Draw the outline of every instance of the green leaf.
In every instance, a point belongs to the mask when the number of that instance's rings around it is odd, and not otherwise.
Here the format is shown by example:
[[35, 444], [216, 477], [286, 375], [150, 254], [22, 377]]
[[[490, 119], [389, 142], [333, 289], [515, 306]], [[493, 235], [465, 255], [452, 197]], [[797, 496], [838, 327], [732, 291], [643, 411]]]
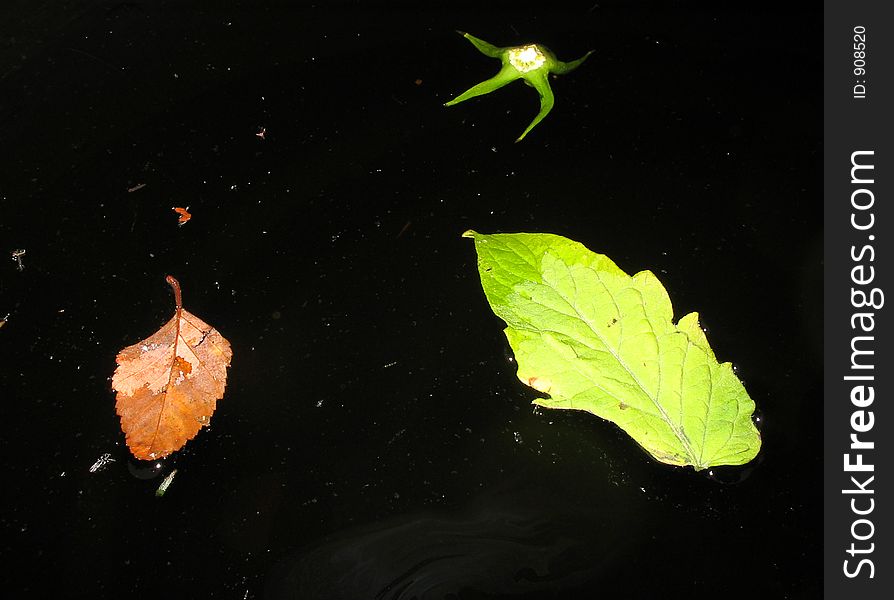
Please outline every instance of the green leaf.
[[505, 333], [517, 359], [519, 380], [550, 397], [536, 399], [534, 403], [547, 408], [585, 410], [617, 424], [659, 461], [677, 466], [691, 465], [697, 470], [719, 465], [741, 465], [756, 457], [762, 440], [751, 418], [755, 406], [728, 363], [718, 363], [698, 322], [698, 313], [690, 313], [674, 324], [672, 305], [665, 289], [652, 273], [644, 270], [630, 277], [605, 256], [593, 252], [578, 243], [556, 235], [527, 233], [483, 235], [470, 230], [462, 235], [473, 239], [478, 255], [478, 267], [484, 292], [495, 314], [507, 323]]

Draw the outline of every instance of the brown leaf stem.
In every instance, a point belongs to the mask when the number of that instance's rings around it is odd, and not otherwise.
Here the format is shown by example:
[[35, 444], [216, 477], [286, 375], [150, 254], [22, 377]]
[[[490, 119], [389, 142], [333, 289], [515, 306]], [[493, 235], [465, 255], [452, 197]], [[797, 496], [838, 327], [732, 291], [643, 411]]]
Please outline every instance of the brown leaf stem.
[[182, 301], [181, 290], [180, 285], [177, 279], [170, 275], [167, 275], [165, 279], [167, 283], [171, 286], [174, 292], [175, 298], [175, 304], [178, 314], [182, 308]]
[[[175, 367], [178, 355], [177, 353], [180, 336], [180, 329], [182, 309], [182, 300], [181, 289], [178, 279], [168, 274], [165, 279], [174, 291], [175, 299], [175, 319], [174, 340], [172, 362], [170, 368], [168, 382], [166, 389], [170, 388], [175, 378]], [[159, 420], [156, 426], [156, 431], [160, 427], [161, 419], [161, 413], [159, 413]]]

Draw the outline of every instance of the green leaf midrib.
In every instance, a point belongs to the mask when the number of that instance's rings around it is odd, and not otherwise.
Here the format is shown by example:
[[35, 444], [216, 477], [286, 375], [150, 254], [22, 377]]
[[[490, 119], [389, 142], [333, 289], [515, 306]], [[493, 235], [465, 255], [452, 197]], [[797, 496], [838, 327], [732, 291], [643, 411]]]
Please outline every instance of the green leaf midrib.
[[[563, 294], [560, 290], [545, 282], [541, 272], [541, 280], [537, 285], [543, 285], [551, 290], [573, 311], [574, 315], [560, 313], [567, 317], [575, 316], [586, 325], [602, 346], [604, 351], [609, 352], [641, 391], [652, 403], [658, 412], [659, 418], [669, 427], [684, 449], [690, 462], [698, 468], [702, 467], [701, 462], [694, 451], [688, 438], [682, 430], [668, 414], [664, 408], [657, 400], [660, 396], [663, 376], [662, 361], [658, 359], [658, 384], [655, 398], [651, 395], [637, 375], [632, 371], [628, 364], [598, 331], [592, 322], [581, 313], [576, 304]], [[612, 302], [616, 310], [620, 313], [620, 307], [617, 299], [612, 291], [603, 280], [599, 272], [589, 266], [583, 266], [586, 270], [594, 274], [597, 280]], [[602, 388], [589, 374], [577, 370], [596, 386]], [[553, 308], [530, 299], [532, 303], [538, 304], [548, 310], [559, 312]], [[633, 288], [643, 301], [645, 306], [645, 299], [640, 290]], [[623, 336], [623, 320], [618, 320], [621, 327], [621, 335], [618, 342]], [[620, 402], [624, 402], [614, 394], [605, 392]], [[556, 257], [567, 269], [568, 265], [560, 257]], [[648, 319], [653, 333], [657, 339], [651, 319]], [[582, 344], [592, 350], [600, 350], [587, 344]], [[577, 283], [572, 277], [572, 282], [577, 293]], [[687, 355], [692, 343], [687, 343], [686, 350]], [[707, 427], [703, 432], [703, 439], [707, 434]], [[554, 332], [565, 337], [569, 336], [556, 331]], [[681, 386], [684, 381], [681, 376]], [[574, 341], [582, 343], [579, 339]]]

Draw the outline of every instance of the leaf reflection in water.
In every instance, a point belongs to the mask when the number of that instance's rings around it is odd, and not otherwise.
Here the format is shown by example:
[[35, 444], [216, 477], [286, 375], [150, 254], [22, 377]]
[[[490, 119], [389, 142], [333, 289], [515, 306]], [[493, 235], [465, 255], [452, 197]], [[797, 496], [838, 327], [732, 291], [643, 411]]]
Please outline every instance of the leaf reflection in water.
[[603, 574], [612, 573], [637, 537], [638, 524], [620, 514], [608, 521], [597, 516], [598, 511], [584, 514], [577, 508], [552, 505], [545, 499], [526, 496], [484, 498], [460, 514], [419, 512], [343, 532], [318, 545], [296, 553], [280, 562], [268, 579], [265, 597], [281, 599], [350, 598], [405, 598], [488, 597], [552, 591], [572, 591]]

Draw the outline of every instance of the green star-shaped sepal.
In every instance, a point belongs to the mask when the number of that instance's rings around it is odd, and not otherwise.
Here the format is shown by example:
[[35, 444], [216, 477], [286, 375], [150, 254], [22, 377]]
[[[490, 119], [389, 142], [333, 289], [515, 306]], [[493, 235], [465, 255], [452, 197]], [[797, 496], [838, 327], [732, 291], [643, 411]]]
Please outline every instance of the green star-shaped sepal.
[[458, 32], [471, 42], [481, 53], [487, 56], [500, 59], [502, 63], [501, 70], [493, 77], [474, 86], [444, 105], [451, 106], [471, 98], [492, 92], [518, 79], [522, 79], [526, 84], [536, 89], [540, 96], [540, 111], [516, 141], [521, 141], [551, 110], [554, 104], [554, 97], [549, 82], [549, 74], [566, 74], [581, 65], [593, 51], [574, 61], [566, 62], [559, 61], [549, 49], [539, 44], [530, 44], [500, 48], [464, 32]]

